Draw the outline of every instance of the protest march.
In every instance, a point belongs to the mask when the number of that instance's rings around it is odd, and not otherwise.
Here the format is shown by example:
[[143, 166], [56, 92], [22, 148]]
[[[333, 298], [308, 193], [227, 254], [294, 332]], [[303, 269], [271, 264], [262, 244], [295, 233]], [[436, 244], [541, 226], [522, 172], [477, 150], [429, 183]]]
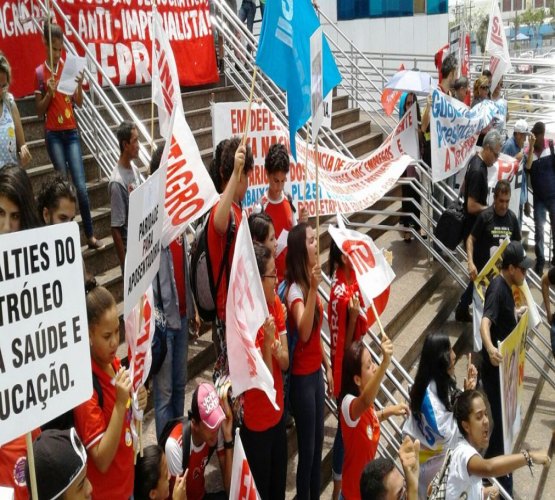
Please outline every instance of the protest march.
[[551, 485], [552, 424], [533, 417], [555, 387], [555, 339], [550, 285], [555, 284], [555, 236], [546, 222], [555, 216], [555, 154], [547, 115], [515, 107], [509, 83], [515, 63], [499, 4], [493, 0], [484, 19], [481, 66], [473, 64], [473, 31], [463, 22], [453, 25], [428, 6], [421, 19], [442, 20], [443, 45], [424, 59], [435, 69], [420, 69], [412, 55], [381, 54], [381, 70], [338, 29], [348, 19], [355, 31], [376, 14], [348, 0], [328, 19], [329, 0], [322, 6], [308, 0], [123, 0], [118, 2], [74, 0], [7, 0], [0, 8], [0, 494], [0, 499], [300, 499], [365, 500], [383, 498], [431, 499], [548, 498]]

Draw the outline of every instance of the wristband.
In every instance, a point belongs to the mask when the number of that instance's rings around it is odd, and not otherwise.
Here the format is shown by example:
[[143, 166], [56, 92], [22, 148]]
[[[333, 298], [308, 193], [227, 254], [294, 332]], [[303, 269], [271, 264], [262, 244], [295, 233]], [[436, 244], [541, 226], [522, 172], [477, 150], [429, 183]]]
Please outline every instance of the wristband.
[[232, 440], [230, 441], [224, 441], [224, 449], [233, 449], [234, 445], [234, 441]]
[[528, 451], [523, 449], [521, 452], [525, 459], [526, 463], [528, 465], [532, 478], [533, 476], [533, 469], [532, 471], [533, 464], [532, 460]]

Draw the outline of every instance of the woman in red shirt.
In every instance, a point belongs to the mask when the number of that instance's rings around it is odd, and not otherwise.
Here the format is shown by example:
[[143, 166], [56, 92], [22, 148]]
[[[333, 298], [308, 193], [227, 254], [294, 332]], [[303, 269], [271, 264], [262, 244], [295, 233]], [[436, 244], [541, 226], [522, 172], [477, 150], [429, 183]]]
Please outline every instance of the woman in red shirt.
[[288, 319], [296, 330], [298, 338], [293, 351], [290, 390], [290, 399], [297, 430], [297, 437], [299, 458], [296, 477], [297, 497], [300, 500], [320, 498], [320, 476], [322, 449], [324, 430], [324, 381], [321, 366], [325, 366], [329, 393], [333, 394], [333, 378], [330, 364], [326, 356], [321, 337], [321, 328], [323, 317], [323, 308], [318, 295], [318, 287], [321, 280], [321, 269], [318, 263], [315, 232], [307, 223], [300, 223], [291, 230], [287, 239], [288, 252], [286, 258], [286, 279], [288, 286], [286, 293]]
[[244, 418], [241, 430], [241, 439], [259, 495], [263, 500], [270, 499], [282, 500], [285, 496], [287, 465], [287, 443], [285, 421], [283, 409], [284, 405], [282, 371], [288, 370], [289, 358], [285, 323], [281, 301], [275, 292], [277, 277], [275, 260], [270, 249], [259, 243], [254, 243], [254, 249], [266, 301], [270, 315], [257, 333], [256, 345], [260, 350], [265, 363], [273, 377], [276, 394], [276, 403], [280, 409], [276, 410], [263, 391], [256, 389], [246, 391], [243, 404]]

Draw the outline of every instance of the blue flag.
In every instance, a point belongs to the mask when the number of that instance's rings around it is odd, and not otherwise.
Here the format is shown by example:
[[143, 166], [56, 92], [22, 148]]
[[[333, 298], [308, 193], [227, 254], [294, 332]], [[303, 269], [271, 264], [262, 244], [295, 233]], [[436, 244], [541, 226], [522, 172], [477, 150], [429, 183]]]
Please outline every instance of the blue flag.
[[[313, 6], [310, 0], [267, 0], [266, 4], [256, 60], [257, 65], [271, 78], [278, 87], [287, 92], [287, 98], [290, 134], [290, 146], [292, 155], [296, 160], [295, 133], [307, 122], [311, 114], [311, 104], [310, 37], [320, 24]], [[324, 98], [341, 80], [341, 76], [325, 37], [323, 43], [323, 94]]]

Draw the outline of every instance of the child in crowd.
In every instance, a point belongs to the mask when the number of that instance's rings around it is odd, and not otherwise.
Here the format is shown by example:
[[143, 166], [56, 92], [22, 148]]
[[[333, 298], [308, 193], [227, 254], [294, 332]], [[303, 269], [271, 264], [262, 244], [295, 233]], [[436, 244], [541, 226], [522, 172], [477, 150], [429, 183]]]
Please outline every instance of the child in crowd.
[[321, 272], [316, 249], [316, 238], [314, 230], [307, 223], [300, 223], [289, 232], [287, 243], [289, 249], [286, 259], [286, 278], [288, 285], [285, 296], [288, 310], [288, 319], [296, 330], [298, 339], [293, 352], [290, 391], [291, 406], [297, 429], [297, 438], [299, 454], [296, 482], [298, 500], [319, 498], [320, 493], [321, 461], [324, 430], [324, 381], [321, 367], [324, 363], [329, 393], [333, 395], [333, 377], [330, 364], [326, 356], [321, 336], [321, 329], [323, 318], [323, 307], [318, 295], [318, 287], [321, 280]]
[[272, 256], [275, 258], [277, 249], [277, 241], [275, 237], [275, 232], [272, 220], [268, 214], [264, 212], [252, 213], [248, 219], [249, 228], [253, 242], [255, 243], [259, 243], [267, 247], [272, 252]]
[[549, 465], [552, 461], [544, 450], [540, 452], [523, 450], [519, 453], [503, 455], [488, 459], [484, 459], [478, 450], [488, 449], [490, 433], [490, 412], [489, 405], [486, 395], [480, 391], [474, 390], [467, 390], [459, 396], [455, 404], [454, 412], [459, 430], [464, 438], [454, 449], [451, 456], [446, 488], [446, 498], [464, 498], [468, 500], [481, 500], [485, 498], [494, 498], [499, 495], [496, 487], [483, 487], [481, 478], [504, 476], [511, 473], [517, 469], [527, 465], [532, 469], [533, 464]]
[[[216, 291], [216, 332], [218, 341], [220, 345], [220, 353], [215, 365], [213, 377], [214, 381], [218, 380], [221, 376], [229, 373], [225, 335], [225, 313], [229, 275], [233, 258], [236, 237], [241, 218], [241, 202], [246, 192], [248, 185], [248, 173], [254, 168], [254, 162], [250, 146], [242, 146], [240, 137], [235, 137], [229, 140], [222, 153], [221, 166], [219, 170], [221, 183], [217, 182], [223, 190], [220, 200], [212, 207], [207, 228], [208, 234], [208, 250], [213, 276], [213, 282], [218, 287]], [[230, 237], [228, 257], [227, 262], [223, 262], [228, 236]], [[220, 272], [222, 272], [220, 283], [217, 285]]]
[[[170, 478], [167, 461], [164, 453], [161, 447], [157, 445], [151, 445], [144, 448], [143, 452], [143, 456], [138, 456], [135, 466], [135, 476], [133, 496], [134, 500], [167, 500], [170, 496]], [[177, 478], [173, 489], [172, 500], [186, 500], [185, 479], [184, 475]]]
[[275, 291], [277, 279], [275, 260], [270, 249], [259, 243], [254, 243], [254, 249], [265, 298], [270, 315], [257, 333], [256, 344], [268, 369], [273, 377], [276, 400], [279, 410], [275, 409], [264, 392], [257, 389], [250, 389], [244, 393], [244, 418], [241, 430], [241, 438], [256, 486], [261, 499], [283, 499], [285, 495], [287, 464], [287, 442], [284, 413], [284, 405], [282, 371], [288, 370], [289, 362], [286, 328], [281, 302]]
[[[87, 477], [87, 453], [74, 428], [64, 430], [45, 430], [33, 443], [33, 448], [38, 499], [84, 500], [92, 498], [92, 486]], [[26, 461], [25, 468], [25, 476], [29, 492], [31, 495], [31, 485], [29, 465]]]
[[59, 25], [46, 22], [44, 26], [43, 37], [45, 43], [47, 60], [35, 69], [35, 103], [39, 117], [45, 116], [45, 141], [49, 156], [56, 171], [65, 177], [70, 173], [76, 187], [80, 211], [89, 248], [94, 249], [100, 249], [105, 246], [94, 235], [88, 195], [86, 187], [86, 180], [79, 132], [73, 109], [73, 102], [79, 107], [83, 104], [83, 73], [77, 77], [77, 87], [72, 97], [58, 92], [57, 87], [63, 71], [64, 62], [61, 57], [63, 48], [64, 36], [62, 29]]
[[[444, 333], [436, 332], [427, 336], [424, 342], [416, 375], [410, 391], [410, 405], [411, 413], [403, 428], [403, 433], [408, 435], [413, 439], [419, 439], [421, 444], [420, 453], [420, 459], [419, 497], [425, 499], [428, 486], [437, 472], [441, 468], [447, 449], [455, 447], [461, 438], [453, 413], [453, 406], [456, 398], [461, 392], [456, 385], [456, 381], [454, 377], [456, 356], [453, 350], [448, 336]], [[475, 389], [477, 380], [477, 370], [468, 360], [467, 375], [464, 381], [464, 390]]]
[[[276, 238], [279, 240], [284, 230], [286, 235], [296, 223], [295, 212], [290, 195], [287, 195], [284, 191], [285, 184], [290, 165], [289, 155], [286, 148], [283, 144], [276, 143], [271, 146], [265, 159], [265, 169], [268, 179], [268, 189], [264, 195], [257, 201], [255, 208], [255, 212], [265, 211], [270, 217], [274, 225]], [[283, 281], [285, 273], [285, 267], [287, 248], [284, 248], [276, 257], [276, 264], [278, 275], [278, 282]], [[304, 208], [301, 212], [300, 221], [306, 222], [308, 215]]]
[[[98, 286], [87, 292], [86, 299], [91, 355], [92, 372], [97, 378], [102, 390], [102, 406], [100, 402], [99, 395], [95, 389], [91, 398], [74, 409], [75, 427], [84, 444], [90, 457], [88, 476], [93, 486], [95, 498], [128, 499], [133, 493], [134, 469], [134, 451], [131, 424], [132, 414], [130, 402], [132, 384], [128, 373], [122, 366], [116, 352], [120, 338], [120, 325], [115, 300], [107, 289]], [[147, 399], [146, 388], [141, 387], [138, 392], [138, 408], [145, 410]]]
[[73, 221], [76, 214], [76, 207], [77, 199], [74, 187], [61, 177], [57, 175], [43, 184], [37, 200], [38, 215], [45, 225], [49, 225]]
[[393, 344], [387, 337], [383, 336], [381, 346], [383, 356], [382, 363], [378, 366], [373, 362], [371, 354], [362, 341], [356, 341], [346, 350], [343, 360], [340, 421], [344, 444], [344, 458], [342, 474], [342, 494], [345, 500], [360, 499], [360, 479], [364, 466], [375, 457], [380, 436], [380, 422], [394, 416], [403, 416], [408, 414], [408, 406], [403, 403], [384, 407], [377, 414], [373, 407], [381, 384], [391, 360], [393, 352]]

